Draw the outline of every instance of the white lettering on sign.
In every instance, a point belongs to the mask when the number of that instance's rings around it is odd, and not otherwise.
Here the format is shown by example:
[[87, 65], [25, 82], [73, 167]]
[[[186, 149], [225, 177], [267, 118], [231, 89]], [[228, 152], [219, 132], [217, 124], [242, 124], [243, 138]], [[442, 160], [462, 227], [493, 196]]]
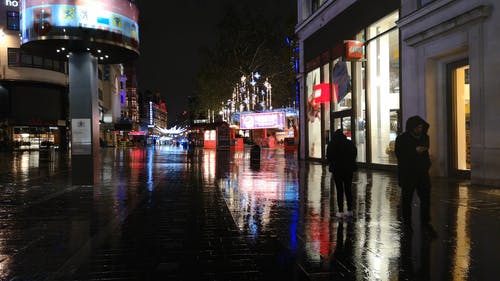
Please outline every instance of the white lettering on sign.
[[350, 46], [349, 48], [349, 52], [352, 53], [363, 53], [363, 49], [362, 46]]
[[5, 0], [5, 6], [14, 7], [18, 7], [19, 5], [19, 1], [15, 0]]

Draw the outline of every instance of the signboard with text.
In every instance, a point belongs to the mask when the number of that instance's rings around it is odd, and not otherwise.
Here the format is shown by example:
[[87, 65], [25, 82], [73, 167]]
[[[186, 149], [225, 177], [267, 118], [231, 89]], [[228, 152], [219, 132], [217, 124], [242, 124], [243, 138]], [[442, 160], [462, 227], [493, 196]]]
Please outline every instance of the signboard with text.
[[92, 141], [91, 126], [91, 119], [83, 118], [77, 119], [71, 119], [72, 139], [72, 155], [90, 155], [92, 151], [92, 144], [91, 139]]
[[264, 113], [244, 113], [240, 114], [240, 129], [259, 129], [280, 128], [285, 128], [285, 112], [266, 112]]

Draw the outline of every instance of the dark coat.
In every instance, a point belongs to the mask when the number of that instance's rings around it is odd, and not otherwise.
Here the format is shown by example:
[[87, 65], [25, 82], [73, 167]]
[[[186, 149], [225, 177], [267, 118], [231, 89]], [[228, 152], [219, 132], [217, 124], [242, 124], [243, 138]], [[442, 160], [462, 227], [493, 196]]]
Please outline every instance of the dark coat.
[[354, 172], [357, 168], [356, 160], [357, 154], [357, 149], [353, 142], [346, 137], [340, 129], [334, 132], [332, 139], [329, 143], [327, 147], [327, 158], [329, 165], [329, 171], [339, 175]]
[[[395, 151], [398, 163], [398, 178], [400, 186], [405, 186], [422, 180], [429, 176], [428, 171], [431, 165], [429, 150], [419, 153], [416, 150], [417, 146], [424, 146], [429, 148], [429, 137], [427, 133], [429, 126], [429, 124], [419, 116], [413, 116], [407, 119], [405, 131], [396, 138]], [[417, 136], [412, 132], [419, 124], [423, 124], [423, 130], [421, 136]]]

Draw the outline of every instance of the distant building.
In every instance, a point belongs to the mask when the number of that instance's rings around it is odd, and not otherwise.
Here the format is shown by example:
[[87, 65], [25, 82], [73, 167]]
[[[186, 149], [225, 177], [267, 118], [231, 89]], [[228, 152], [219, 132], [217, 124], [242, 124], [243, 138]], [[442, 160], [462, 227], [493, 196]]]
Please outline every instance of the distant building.
[[122, 64], [120, 79], [118, 85], [119, 85], [120, 117], [118, 121], [114, 125], [115, 134], [117, 139], [117, 145], [122, 145], [129, 146], [137, 143], [136, 139], [143, 135], [140, 126], [140, 106], [139, 95], [137, 91], [137, 83], [135, 69], [134, 65], [131, 63]]
[[99, 87], [98, 91], [99, 95], [99, 111], [100, 133], [101, 146], [117, 146], [117, 137], [119, 134], [115, 127], [121, 122], [122, 110], [122, 106], [125, 110], [126, 98], [124, 68], [122, 64], [115, 64], [111, 65], [100, 65], [98, 69]]
[[153, 93], [147, 90], [143, 95], [141, 99], [141, 131], [147, 132], [147, 138], [150, 143], [156, 142], [163, 136], [166, 131], [168, 127], [168, 113], [166, 108], [166, 104], [163, 100], [159, 92]]

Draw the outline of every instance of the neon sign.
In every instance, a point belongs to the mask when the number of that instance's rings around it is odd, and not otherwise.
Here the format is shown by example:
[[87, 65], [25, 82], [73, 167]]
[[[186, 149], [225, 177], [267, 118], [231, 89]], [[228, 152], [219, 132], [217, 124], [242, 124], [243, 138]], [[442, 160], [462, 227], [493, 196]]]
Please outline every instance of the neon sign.
[[285, 120], [285, 112], [268, 112], [264, 113], [256, 113], [240, 114], [240, 129], [253, 129], [276, 128], [284, 128]]

